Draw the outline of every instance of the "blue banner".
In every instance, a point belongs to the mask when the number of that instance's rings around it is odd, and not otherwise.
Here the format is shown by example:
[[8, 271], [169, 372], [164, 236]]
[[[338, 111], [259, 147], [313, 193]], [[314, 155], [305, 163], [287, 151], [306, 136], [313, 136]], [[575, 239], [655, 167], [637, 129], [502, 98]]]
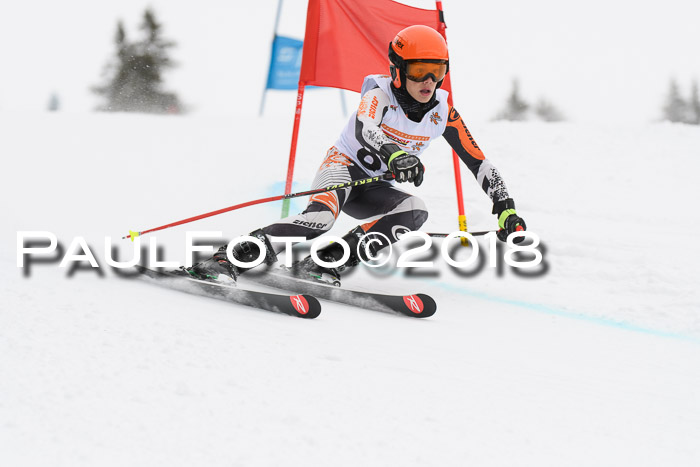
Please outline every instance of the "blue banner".
[[269, 70], [266, 89], [291, 90], [296, 90], [298, 87], [302, 59], [303, 41], [282, 36], [276, 36], [273, 43]]

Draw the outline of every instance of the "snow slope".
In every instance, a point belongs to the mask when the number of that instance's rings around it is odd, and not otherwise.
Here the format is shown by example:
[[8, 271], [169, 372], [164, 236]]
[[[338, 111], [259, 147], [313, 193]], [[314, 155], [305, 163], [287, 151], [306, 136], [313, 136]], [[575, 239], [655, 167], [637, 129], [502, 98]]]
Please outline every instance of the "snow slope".
[[[545, 263], [534, 277], [523, 277], [510, 268], [484, 268], [461, 275], [436, 256], [435, 267], [409, 275], [394, 268], [356, 270], [345, 279], [346, 286], [394, 292], [426, 292], [437, 298], [438, 312], [432, 319], [414, 320], [326, 302], [318, 320], [302, 320], [169, 291], [118, 278], [104, 263], [105, 236], [111, 236], [123, 256], [130, 254], [131, 243], [118, 239], [130, 229], [142, 230], [207, 211], [282, 192], [291, 122], [281, 118], [0, 113], [3, 211], [0, 251], [0, 447], [4, 465], [207, 465], [214, 466], [341, 465], [467, 465], [696, 466], [700, 461], [700, 294], [698, 290], [698, 218], [692, 210], [699, 193], [693, 175], [699, 168], [700, 128], [665, 124], [610, 127], [572, 124], [472, 123], [469, 129], [504, 176], [529, 229], [542, 237]], [[83, 236], [103, 268], [76, 270], [72, 276], [55, 262], [33, 265], [27, 277], [16, 265], [17, 231], [52, 231], [66, 248], [74, 237]], [[456, 210], [450, 155], [445, 144], [437, 141], [424, 158], [428, 169], [425, 185], [412, 190], [426, 201], [431, 213], [425, 231], [455, 231]], [[183, 262], [185, 230], [217, 231], [229, 239], [272, 221], [279, 215], [279, 203], [253, 207], [155, 234], [168, 260]], [[294, 190], [307, 188], [327, 148], [345, 123], [341, 118], [307, 112], [303, 121]], [[465, 169], [463, 183], [470, 230], [495, 228], [488, 200]], [[343, 217], [332, 231], [340, 236], [355, 223]]]

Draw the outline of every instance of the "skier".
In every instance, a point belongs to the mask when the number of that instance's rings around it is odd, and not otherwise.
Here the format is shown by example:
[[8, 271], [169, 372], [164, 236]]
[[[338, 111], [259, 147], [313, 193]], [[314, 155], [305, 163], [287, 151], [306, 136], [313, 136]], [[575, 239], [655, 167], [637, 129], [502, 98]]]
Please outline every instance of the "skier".
[[[455, 108], [447, 104], [448, 93], [440, 88], [449, 69], [448, 49], [444, 38], [429, 26], [415, 25], [401, 30], [389, 45], [390, 75], [370, 75], [365, 77], [361, 91], [361, 102], [338, 139], [329, 150], [314, 179], [312, 189], [383, 175], [389, 171], [398, 183], [412, 183], [417, 187], [423, 182], [425, 170], [420, 157], [433, 139], [443, 136], [474, 175], [478, 183], [493, 202], [493, 213], [498, 217], [498, 238], [503, 241], [512, 233], [526, 228], [525, 222], [516, 212], [514, 203], [498, 170], [486, 159]], [[265, 245], [265, 265], [277, 262], [277, 254], [285, 248], [284, 242], [270, 242], [270, 236], [281, 237], [295, 236], [313, 239], [328, 231], [342, 212], [364, 222], [342, 237], [351, 249], [349, 259], [339, 267], [329, 268], [319, 265], [309, 256], [293, 265], [291, 273], [302, 278], [339, 285], [341, 270], [359, 263], [358, 244], [365, 233], [383, 233], [393, 244], [404, 233], [419, 229], [428, 217], [427, 207], [421, 199], [397, 188], [392, 180], [320, 193], [311, 197], [305, 211], [249, 233]], [[224, 244], [211, 258], [186, 269], [194, 277], [217, 280], [234, 280], [246, 270], [229, 262]], [[232, 246], [233, 257], [243, 262], [253, 262], [262, 253], [255, 242], [244, 241]], [[336, 262], [342, 259], [344, 252], [341, 243], [333, 243], [317, 251], [319, 258], [326, 262]], [[368, 247], [372, 257], [384, 246], [374, 242]]]

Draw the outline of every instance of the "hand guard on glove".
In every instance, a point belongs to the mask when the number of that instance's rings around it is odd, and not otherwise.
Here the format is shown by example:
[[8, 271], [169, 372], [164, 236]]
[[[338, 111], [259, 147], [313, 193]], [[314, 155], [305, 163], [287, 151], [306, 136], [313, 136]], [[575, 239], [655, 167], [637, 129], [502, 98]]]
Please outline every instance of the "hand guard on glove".
[[[526, 225], [524, 220], [517, 215], [515, 208], [514, 201], [510, 198], [494, 203], [492, 213], [497, 215], [499, 228], [497, 235], [498, 239], [506, 243], [508, 236], [512, 233], [526, 230]], [[521, 243], [524, 239], [524, 237], [517, 237], [513, 239], [514, 243]]]
[[400, 183], [407, 182], [413, 182], [416, 187], [421, 185], [423, 181], [424, 167], [417, 156], [411, 155], [402, 150], [400, 150], [395, 152], [389, 157], [387, 165], [389, 169], [394, 175], [396, 181]]

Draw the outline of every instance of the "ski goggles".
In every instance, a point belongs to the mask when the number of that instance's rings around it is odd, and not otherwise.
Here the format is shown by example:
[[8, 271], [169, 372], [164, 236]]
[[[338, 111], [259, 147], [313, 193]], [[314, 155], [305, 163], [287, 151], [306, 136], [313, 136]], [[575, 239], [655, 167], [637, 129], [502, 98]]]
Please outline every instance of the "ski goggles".
[[419, 60], [415, 61], [410, 61], [406, 62], [406, 75], [407, 79], [417, 82], [424, 82], [428, 77], [432, 77], [437, 83], [443, 80], [447, 72], [448, 67], [447, 62], [443, 60], [437, 61], [422, 61]]

